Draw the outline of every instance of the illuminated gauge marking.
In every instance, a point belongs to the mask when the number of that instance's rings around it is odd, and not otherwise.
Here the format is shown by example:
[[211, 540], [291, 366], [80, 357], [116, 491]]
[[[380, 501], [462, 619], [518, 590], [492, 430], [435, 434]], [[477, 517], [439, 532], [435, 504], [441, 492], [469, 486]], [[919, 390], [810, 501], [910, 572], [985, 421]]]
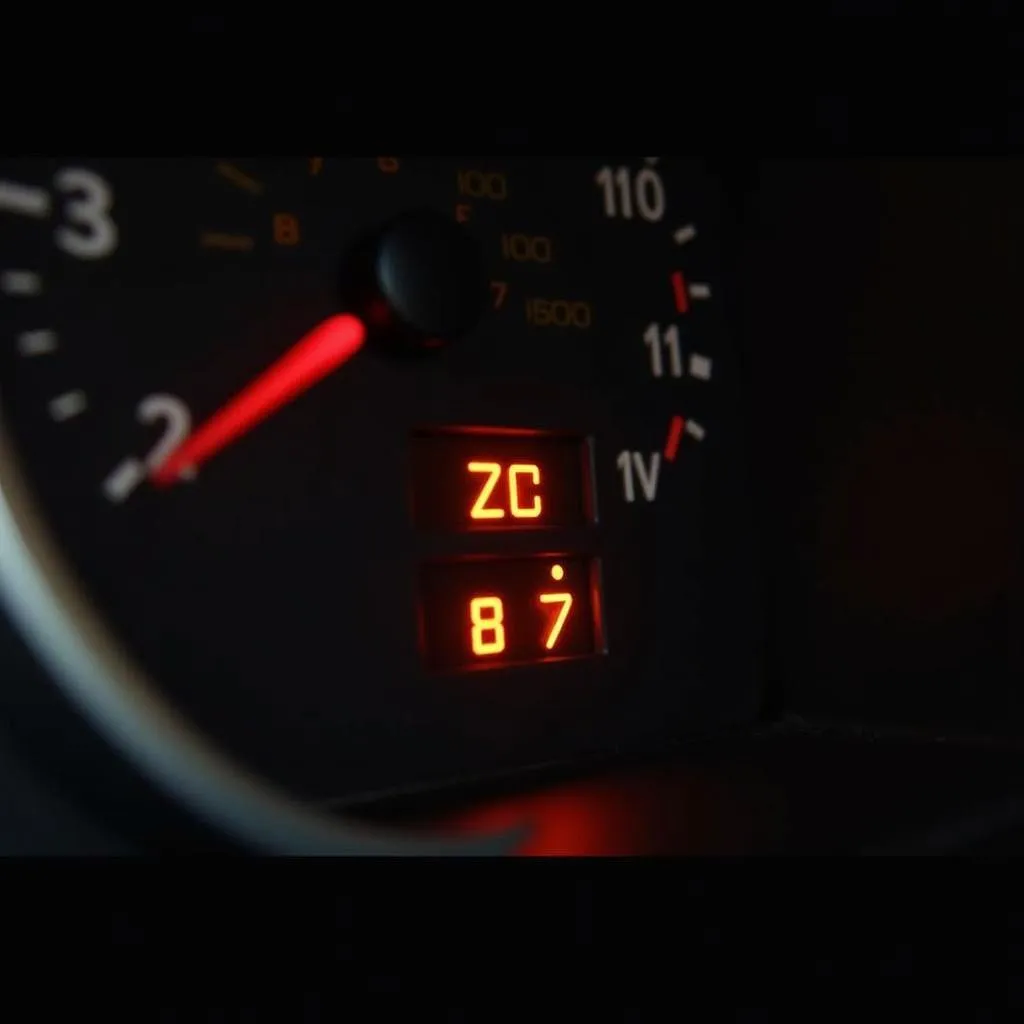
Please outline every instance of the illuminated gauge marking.
[[682, 271], [674, 271], [670, 277], [675, 303], [676, 311], [681, 314], [687, 313], [689, 309], [689, 304], [688, 293], [684, 277]]
[[274, 242], [279, 245], [286, 246], [294, 246], [300, 243], [301, 233], [298, 220], [295, 216], [289, 213], [278, 213], [273, 216], [272, 225]]
[[696, 354], [691, 354], [689, 358], [688, 368], [690, 376], [700, 380], [707, 381], [711, 379], [712, 373], [712, 360], [704, 355]]
[[662, 330], [657, 323], [651, 323], [643, 335], [645, 345], [648, 347], [651, 364], [651, 375], [659, 379], [665, 375], [663, 352], [668, 355], [668, 364], [669, 376], [676, 378], [683, 377], [683, 364], [678, 326], [673, 324]]
[[58, 422], [66, 421], [84, 412], [87, 407], [87, 399], [85, 393], [80, 390], [74, 390], [61, 395], [51, 400], [49, 404], [49, 410], [52, 418]]
[[200, 236], [200, 246], [204, 248], [219, 249], [230, 251], [246, 252], [252, 250], [255, 245], [255, 239], [250, 236], [232, 234], [221, 232], [203, 232]]
[[670, 422], [669, 431], [664, 450], [664, 456], [667, 462], [671, 462], [675, 460], [684, 431], [685, 424], [683, 417], [677, 415], [672, 417]]
[[696, 227], [690, 223], [681, 227], [674, 232], [673, 237], [676, 244], [683, 245], [691, 241], [696, 237], [697, 233]]
[[41, 218], [48, 216], [51, 208], [51, 201], [48, 193], [45, 189], [33, 187], [10, 181], [0, 181], [0, 210], [22, 215]]
[[265, 187], [257, 180], [230, 163], [220, 161], [216, 166], [217, 172], [230, 183], [254, 195], [261, 195]]
[[687, 283], [682, 271], [674, 271], [670, 277], [671, 284], [677, 313], [684, 314], [690, 310], [690, 300], [702, 301], [711, 299], [711, 285], [704, 282]]
[[41, 294], [42, 289], [42, 278], [34, 272], [23, 270], [8, 270], [0, 274], [0, 291], [6, 294], [16, 296], [25, 296]]
[[57, 347], [57, 336], [55, 332], [48, 330], [35, 330], [22, 333], [17, 340], [17, 348], [20, 355], [28, 357], [43, 355], [54, 352]]

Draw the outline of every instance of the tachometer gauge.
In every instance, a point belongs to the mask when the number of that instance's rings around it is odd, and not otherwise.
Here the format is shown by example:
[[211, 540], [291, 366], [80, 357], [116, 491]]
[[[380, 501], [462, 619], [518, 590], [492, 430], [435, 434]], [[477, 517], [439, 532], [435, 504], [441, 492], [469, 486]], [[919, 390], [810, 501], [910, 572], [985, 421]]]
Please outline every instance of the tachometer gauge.
[[[0, 485], [4, 500], [0, 577], [6, 604], [77, 704], [146, 771], [171, 787], [187, 756], [171, 757], [164, 712], [204, 750], [308, 806], [336, 806], [371, 795], [648, 746], [750, 718], [755, 705], [750, 549], [740, 465], [735, 362], [724, 315], [732, 285], [723, 273], [727, 223], [719, 190], [698, 163], [671, 158], [441, 159], [298, 157], [294, 159], [25, 159], [0, 162]], [[69, 642], [103, 645], [103, 661], [85, 666], [55, 650]]]

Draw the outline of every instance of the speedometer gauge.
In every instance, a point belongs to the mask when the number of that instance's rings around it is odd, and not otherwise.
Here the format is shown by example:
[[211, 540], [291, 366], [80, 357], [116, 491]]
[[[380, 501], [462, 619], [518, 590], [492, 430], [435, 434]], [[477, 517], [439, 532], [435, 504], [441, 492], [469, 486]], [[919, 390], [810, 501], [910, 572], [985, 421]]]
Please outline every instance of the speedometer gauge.
[[[153, 708], [169, 709], [200, 744], [301, 802], [318, 805], [661, 744], [751, 717], [755, 704], [750, 545], [740, 461], [736, 363], [728, 331], [727, 220], [716, 184], [697, 162], [669, 158], [439, 159], [307, 157], [292, 159], [27, 159], [0, 163], [0, 403], [5, 531], [0, 561], [5, 600], [38, 649], [87, 632], [55, 574], [86, 601], [114, 655], [87, 678], [65, 662], [59, 682], [115, 743], [145, 763], [147, 722], [134, 718], [130, 743], [112, 722], [145, 692]], [[16, 575], [41, 557], [27, 538], [40, 529], [58, 554], [43, 594], [27, 599]]]

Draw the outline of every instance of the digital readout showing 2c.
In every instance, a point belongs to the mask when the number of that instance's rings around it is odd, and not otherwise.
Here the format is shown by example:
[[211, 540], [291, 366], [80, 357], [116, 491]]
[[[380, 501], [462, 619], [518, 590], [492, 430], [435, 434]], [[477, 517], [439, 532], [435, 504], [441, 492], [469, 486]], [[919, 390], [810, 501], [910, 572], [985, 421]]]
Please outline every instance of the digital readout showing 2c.
[[[574, 555], [530, 554], [515, 559], [482, 552], [473, 556], [436, 562], [422, 568], [420, 586], [420, 642], [427, 667], [438, 671], [505, 666], [592, 656], [603, 648], [598, 560]], [[586, 527], [595, 520], [588, 444], [582, 437], [519, 431], [451, 431], [420, 434], [413, 438], [413, 515], [418, 527], [451, 533], [532, 529], [544, 530]]]
[[579, 436], [548, 435], [468, 432], [424, 434], [412, 438], [413, 518], [419, 528], [451, 532], [522, 529], [569, 528], [586, 525], [596, 518], [591, 483], [589, 443]]

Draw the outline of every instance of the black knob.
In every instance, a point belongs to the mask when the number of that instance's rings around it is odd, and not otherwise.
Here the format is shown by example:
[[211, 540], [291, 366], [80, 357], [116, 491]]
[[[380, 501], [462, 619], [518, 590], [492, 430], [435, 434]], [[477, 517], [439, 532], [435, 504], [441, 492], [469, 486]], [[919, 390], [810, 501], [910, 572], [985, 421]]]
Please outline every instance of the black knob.
[[488, 285], [478, 244], [462, 226], [438, 213], [427, 211], [404, 214], [378, 232], [354, 254], [342, 285], [347, 307], [365, 317], [371, 343], [405, 351], [438, 348], [463, 336], [479, 322], [488, 301]]

